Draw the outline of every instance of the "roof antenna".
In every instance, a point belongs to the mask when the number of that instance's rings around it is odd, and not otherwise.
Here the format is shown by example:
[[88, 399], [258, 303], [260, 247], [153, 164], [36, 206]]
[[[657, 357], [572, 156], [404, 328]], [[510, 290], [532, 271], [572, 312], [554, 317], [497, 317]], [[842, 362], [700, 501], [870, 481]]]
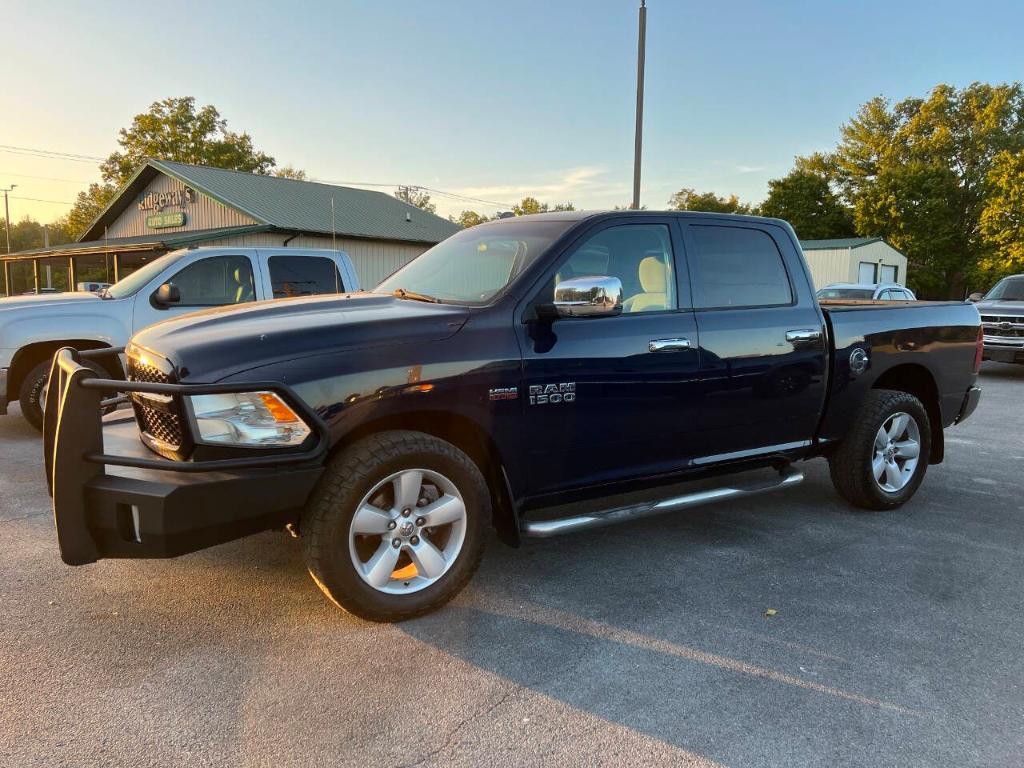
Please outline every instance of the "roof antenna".
[[332, 194], [331, 201], [332, 227], [332, 250], [336, 250], [336, 231], [335, 208], [335, 200]]

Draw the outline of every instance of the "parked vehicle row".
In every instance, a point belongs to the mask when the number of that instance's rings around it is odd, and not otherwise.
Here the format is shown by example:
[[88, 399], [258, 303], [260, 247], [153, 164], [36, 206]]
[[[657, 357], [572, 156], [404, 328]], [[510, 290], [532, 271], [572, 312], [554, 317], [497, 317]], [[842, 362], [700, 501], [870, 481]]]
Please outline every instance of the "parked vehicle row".
[[[929, 465], [943, 461], [945, 429], [971, 415], [980, 400], [976, 379], [982, 352], [979, 312], [968, 302], [818, 302], [797, 239], [786, 222], [749, 216], [650, 212], [562, 212], [494, 221], [458, 233], [421, 255], [369, 293], [294, 298], [202, 311], [137, 331], [126, 348], [128, 382], [109, 380], [95, 370], [111, 353], [65, 348], [55, 357], [46, 404], [45, 455], [61, 556], [71, 566], [108, 558], [171, 557], [285, 524], [300, 536], [312, 579], [332, 601], [361, 617], [385, 621], [405, 619], [442, 606], [467, 583], [481, 559], [489, 525], [513, 547], [525, 537], [550, 536], [798, 484], [800, 460], [827, 457], [836, 490], [855, 506], [879, 510], [896, 508], [914, 496]], [[100, 416], [124, 391], [132, 408]], [[681, 491], [670, 484], [706, 478], [712, 486]], [[166, 280], [145, 285], [164, 301]]]
[[975, 302], [980, 313], [984, 331], [984, 359], [1007, 363], [1024, 364], [1024, 275], [1013, 275], [1005, 278], [997, 283], [987, 294], [972, 294], [971, 300]]
[[[124, 347], [132, 334], [154, 323], [208, 307], [238, 305], [273, 298], [353, 291], [359, 288], [354, 266], [343, 251], [288, 249], [206, 248], [178, 250], [156, 259], [99, 293], [83, 292], [57, 293], [0, 299], [0, 415], [6, 414], [8, 402], [19, 401], [24, 417], [37, 428], [42, 428], [41, 403], [54, 352], [63, 346], [81, 350]], [[114, 356], [88, 364], [99, 374], [123, 379], [122, 361]]]

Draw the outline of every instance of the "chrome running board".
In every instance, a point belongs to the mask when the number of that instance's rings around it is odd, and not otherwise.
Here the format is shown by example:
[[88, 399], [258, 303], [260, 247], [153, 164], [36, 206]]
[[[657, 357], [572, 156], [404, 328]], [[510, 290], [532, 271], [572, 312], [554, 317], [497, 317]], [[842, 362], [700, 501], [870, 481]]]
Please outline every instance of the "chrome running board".
[[527, 521], [522, 524], [521, 531], [524, 536], [541, 538], [610, 525], [655, 515], [767, 492], [797, 485], [804, 480], [803, 472], [787, 467], [776, 478], [746, 483], [740, 483], [681, 495], [666, 499], [635, 504], [572, 517], [540, 521]]

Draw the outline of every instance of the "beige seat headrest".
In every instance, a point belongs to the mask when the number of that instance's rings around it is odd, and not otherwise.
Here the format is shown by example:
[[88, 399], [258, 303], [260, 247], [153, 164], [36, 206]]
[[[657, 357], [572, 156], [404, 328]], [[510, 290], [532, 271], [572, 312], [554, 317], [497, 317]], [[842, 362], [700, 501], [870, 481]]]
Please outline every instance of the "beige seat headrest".
[[664, 263], [659, 259], [652, 256], [647, 256], [641, 261], [639, 267], [639, 278], [642, 288], [645, 293], [666, 293], [666, 272]]

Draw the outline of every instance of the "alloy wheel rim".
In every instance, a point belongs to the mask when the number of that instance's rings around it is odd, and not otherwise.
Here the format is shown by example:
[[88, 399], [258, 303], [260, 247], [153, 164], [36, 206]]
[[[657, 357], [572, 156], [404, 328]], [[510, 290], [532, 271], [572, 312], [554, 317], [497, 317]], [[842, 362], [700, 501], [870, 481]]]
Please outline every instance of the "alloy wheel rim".
[[872, 474], [875, 482], [881, 490], [887, 493], [895, 493], [900, 491], [910, 483], [916, 471], [920, 455], [920, 431], [916, 420], [910, 415], [904, 412], [897, 412], [886, 419], [877, 431], [873, 445], [872, 462]]
[[375, 590], [389, 594], [406, 594], [422, 590], [436, 582], [447, 573], [460, 554], [466, 534], [466, 511], [464, 499], [453, 482], [440, 473], [425, 469], [407, 469], [392, 474], [379, 481], [362, 499], [350, 524], [349, 549], [354, 568], [362, 580]]

